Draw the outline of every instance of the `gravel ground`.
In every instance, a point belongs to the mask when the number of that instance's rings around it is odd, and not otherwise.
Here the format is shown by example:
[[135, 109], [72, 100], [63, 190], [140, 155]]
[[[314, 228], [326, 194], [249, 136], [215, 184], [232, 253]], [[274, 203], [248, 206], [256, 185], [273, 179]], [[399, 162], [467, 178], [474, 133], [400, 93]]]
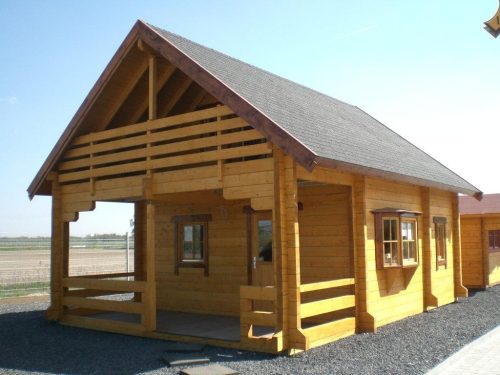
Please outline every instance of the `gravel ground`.
[[[500, 285], [485, 291], [477, 292], [467, 299], [382, 327], [376, 334], [359, 334], [293, 357], [276, 356], [240, 351], [208, 347], [203, 351], [213, 362], [238, 370], [244, 374], [423, 374], [462, 347], [500, 324]], [[111, 334], [62, 326], [43, 320], [43, 311], [47, 306], [46, 302], [35, 301], [28, 303], [0, 303], [0, 373], [5, 374], [50, 373], [82, 374], [179, 374], [179, 369], [169, 368], [160, 360], [164, 347], [164, 341]]]

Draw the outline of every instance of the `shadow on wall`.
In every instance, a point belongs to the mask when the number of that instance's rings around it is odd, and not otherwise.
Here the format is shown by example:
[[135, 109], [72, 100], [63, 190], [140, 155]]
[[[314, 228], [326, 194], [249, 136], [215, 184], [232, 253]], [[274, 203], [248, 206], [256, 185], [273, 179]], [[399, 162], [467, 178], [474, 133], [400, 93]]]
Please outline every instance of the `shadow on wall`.
[[[51, 373], [80, 374], [118, 374], [129, 375], [162, 369], [168, 373], [178, 373], [179, 368], [166, 370], [167, 365], [160, 359], [166, 347], [165, 341], [100, 332], [63, 326], [57, 323], [44, 320], [44, 310], [0, 314], [0, 333], [2, 350], [0, 350], [0, 369], [23, 371]], [[232, 362], [240, 360], [241, 351], [229, 350], [209, 347], [205, 350], [204, 354], [211, 358], [213, 362]], [[259, 355], [263, 358], [269, 358], [269, 355]]]

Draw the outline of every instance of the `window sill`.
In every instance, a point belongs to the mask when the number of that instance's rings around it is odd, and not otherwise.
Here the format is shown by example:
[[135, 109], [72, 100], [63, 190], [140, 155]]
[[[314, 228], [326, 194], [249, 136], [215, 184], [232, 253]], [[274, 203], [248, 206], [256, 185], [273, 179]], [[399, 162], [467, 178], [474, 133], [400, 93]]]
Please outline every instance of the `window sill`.
[[444, 266], [445, 268], [447, 267], [447, 263], [446, 259], [438, 259], [437, 262], [437, 266], [438, 268]]
[[185, 267], [189, 268], [190, 267], [199, 268], [203, 268], [205, 267], [205, 263], [203, 260], [199, 261], [198, 260], [194, 261], [184, 260], [178, 263], [179, 268], [180, 267]]
[[416, 262], [409, 262], [403, 263], [402, 269], [403, 268], [417, 268], [419, 264], [419, 263], [415, 261]]

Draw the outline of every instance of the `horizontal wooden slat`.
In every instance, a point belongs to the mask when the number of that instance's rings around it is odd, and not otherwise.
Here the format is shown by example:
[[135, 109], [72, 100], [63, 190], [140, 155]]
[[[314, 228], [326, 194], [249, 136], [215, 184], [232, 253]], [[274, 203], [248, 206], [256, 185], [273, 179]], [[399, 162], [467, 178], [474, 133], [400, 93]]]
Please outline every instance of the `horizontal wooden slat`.
[[301, 308], [300, 312], [301, 318], [305, 318], [331, 312], [353, 307], [355, 306], [355, 295], [347, 295], [328, 299], [301, 304]]
[[308, 339], [308, 341], [313, 342], [327, 338], [335, 339], [337, 337], [344, 336], [347, 334], [354, 334], [356, 326], [354, 317], [349, 317], [338, 320], [322, 324], [309, 328], [304, 329], [302, 330]]
[[271, 312], [259, 311], [251, 311], [249, 312], [241, 312], [240, 316], [240, 320], [241, 324], [249, 324], [261, 326], [268, 326], [275, 327], [277, 319], [276, 318], [276, 314]]
[[61, 319], [61, 323], [64, 324], [78, 327], [92, 329], [118, 333], [129, 334], [141, 334], [144, 330], [143, 326], [139, 324], [124, 322], [115, 321], [102, 319], [71, 315], [67, 314]]
[[99, 168], [78, 172], [67, 173], [59, 175], [59, 181], [64, 182], [87, 179], [93, 177], [98, 177], [114, 175], [118, 174], [135, 172], [145, 170], [149, 166], [150, 169], [164, 168], [175, 166], [195, 164], [206, 162], [215, 161], [221, 159], [227, 159], [265, 154], [269, 154], [271, 150], [268, 143], [263, 143], [254, 145], [231, 148], [220, 150], [211, 151], [193, 154], [183, 155], [153, 160], [148, 163], [144, 161]]
[[171, 127], [205, 119], [228, 115], [234, 113], [226, 106], [222, 106], [186, 113], [137, 124], [117, 128], [81, 136], [76, 138], [72, 143], [73, 145], [77, 145], [89, 143], [120, 136], [132, 134], [147, 130], [146, 128], [153, 129], [159, 129], [169, 127]]
[[[85, 167], [123, 161], [155, 156], [169, 153], [173, 153], [222, 145], [231, 144], [231, 143], [261, 139], [262, 137], [258, 131], [254, 130], [248, 130], [240, 132], [202, 138], [146, 148], [147, 141], [142, 144], [144, 148], [129, 151], [117, 152], [110, 154], [91, 157], [93, 158], [79, 159], [61, 163], [59, 166], [60, 171]], [[109, 144], [109, 149], [116, 149], [113, 145]]]
[[92, 299], [80, 297], [63, 297], [63, 305], [93, 309], [107, 311], [130, 313], [142, 314], [144, 311], [144, 304], [138, 302], [120, 301], [96, 299]]
[[228, 130], [236, 129], [248, 126], [246, 122], [240, 118], [234, 118], [225, 120], [211, 122], [168, 131], [146, 134], [141, 134], [134, 136], [129, 136], [123, 139], [115, 139], [101, 143], [72, 149], [67, 151], [64, 155], [65, 159], [105, 152], [111, 149], [116, 150], [145, 144], [171, 140], [188, 137]]
[[77, 290], [73, 290], [65, 291], [64, 295], [70, 297], [93, 297], [106, 296], [120, 294], [121, 292], [107, 290], [85, 289], [75, 289]]
[[144, 292], [146, 283], [142, 281], [109, 280], [92, 279], [84, 278], [73, 278], [64, 278], [62, 283], [64, 287], [103, 290], [125, 292]]
[[326, 289], [347, 286], [354, 285], [355, 281], [354, 282], [354, 278], [344, 278], [346, 279], [342, 279], [320, 282], [306, 284], [302, 284], [300, 287], [300, 291], [303, 292], [307, 292]]
[[273, 287], [246, 286], [240, 286], [240, 298], [243, 299], [261, 300], [268, 301], [276, 301], [276, 289]]
[[102, 279], [118, 278], [125, 277], [134, 276], [134, 272], [122, 272], [120, 273], [115, 273], [97, 274], [93, 274], [76, 276], [79, 278], [83, 278]]

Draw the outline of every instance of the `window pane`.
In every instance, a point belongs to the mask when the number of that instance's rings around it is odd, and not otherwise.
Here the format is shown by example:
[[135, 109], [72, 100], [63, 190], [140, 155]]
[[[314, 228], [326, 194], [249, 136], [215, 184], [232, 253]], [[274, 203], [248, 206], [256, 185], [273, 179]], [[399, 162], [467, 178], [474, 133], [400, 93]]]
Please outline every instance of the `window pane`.
[[195, 225], [193, 225], [193, 259], [199, 260], [203, 259], [203, 247], [204, 243], [203, 230], [203, 225], [199, 224]]
[[409, 259], [414, 260], [416, 259], [415, 252], [415, 242], [408, 242], [408, 257]]
[[397, 230], [398, 232], [397, 224], [397, 220], [393, 219], [390, 220], [391, 224], [391, 240], [396, 240], [398, 239]]
[[262, 261], [272, 261], [272, 220], [260, 220], [257, 222], [258, 232], [258, 238], [259, 260]]
[[185, 225], [184, 228], [184, 241], [187, 241], [192, 242], [193, 240], [193, 226], [191, 225]]
[[389, 220], [383, 220], [384, 232], [384, 236], [383, 240], [386, 241], [390, 240], [391, 238], [390, 223], [392, 222]]
[[443, 224], [437, 224], [436, 227], [436, 252], [439, 259], [445, 259], [446, 239], [446, 232], [445, 225]]
[[410, 243], [408, 242], [403, 242], [403, 259], [408, 259], [409, 257], [409, 247]]
[[392, 243], [386, 242], [384, 244], [384, 263], [391, 264], [392, 259], [391, 244]]
[[393, 242], [392, 245], [392, 262], [393, 264], [397, 264], [399, 263], [398, 248], [398, 244], [397, 242]]

